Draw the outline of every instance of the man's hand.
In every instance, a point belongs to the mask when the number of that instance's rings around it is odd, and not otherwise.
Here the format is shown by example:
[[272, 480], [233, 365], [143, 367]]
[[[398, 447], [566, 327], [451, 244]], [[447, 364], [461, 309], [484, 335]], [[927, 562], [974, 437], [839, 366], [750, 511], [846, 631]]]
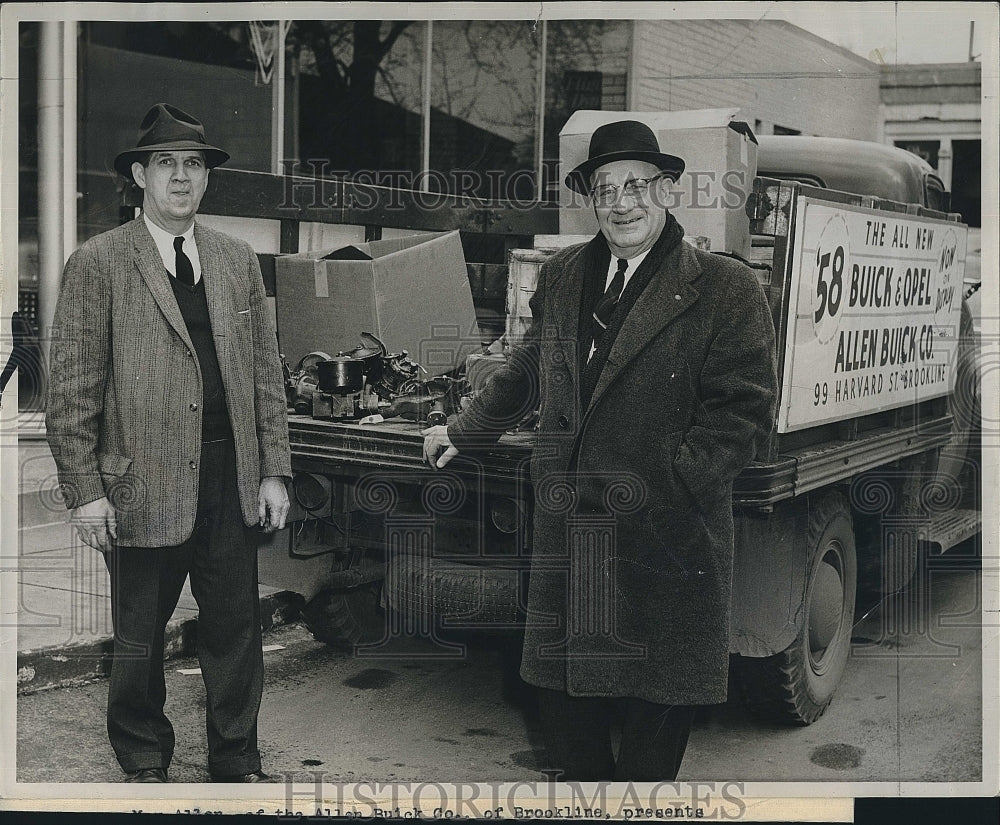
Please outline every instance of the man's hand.
[[70, 511], [70, 524], [74, 526], [80, 539], [88, 546], [104, 554], [112, 549], [112, 542], [117, 540], [116, 512], [107, 497], [102, 497], [78, 507]]
[[267, 534], [284, 528], [286, 518], [289, 508], [289, 502], [283, 478], [276, 476], [262, 478], [259, 490], [258, 505], [259, 524]]
[[438, 469], [442, 468], [459, 452], [457, 448], [453, 446], [449, 438], [446, 425], [440, 425], [426, 428], [420, 433], [424, 436], [423, 449], [423, 455], [426, 462], [433, 468]]

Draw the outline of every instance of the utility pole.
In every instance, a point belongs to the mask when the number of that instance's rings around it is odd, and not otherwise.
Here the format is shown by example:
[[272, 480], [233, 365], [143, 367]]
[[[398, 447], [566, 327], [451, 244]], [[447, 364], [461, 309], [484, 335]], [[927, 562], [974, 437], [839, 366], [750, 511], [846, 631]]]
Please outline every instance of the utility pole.
[[974, 62], [980, 55], [973, 54], [973, 48], [975, 25], [975, 20], [970, 21], [970, 29], [968, 53], [968, 62]]

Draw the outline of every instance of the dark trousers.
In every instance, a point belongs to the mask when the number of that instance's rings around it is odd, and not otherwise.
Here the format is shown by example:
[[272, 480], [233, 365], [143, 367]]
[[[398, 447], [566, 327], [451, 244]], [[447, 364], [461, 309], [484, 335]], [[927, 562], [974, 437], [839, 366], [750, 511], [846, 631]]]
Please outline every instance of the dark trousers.
[[166, 693], [163, 662], [165, 627], [174, 610], [187, 575], [199, 609], [197, 649], [206, 691], [207, 735], [210, 771], [219, 774], [240, 774], [260, 770], [261, 764], [257, 744], [257, 717], [262, 694], [263, 668], [256, 548], [243, 521], [238, 496], [233, 442], [229, 440], [205, 443], [202, 447], [199, 496], [195, 530], [182, 545], [158, 548], [116, 547], [106, 555], [112, 586], [112, 608], [115, 636], [107, 719], [109, 739], [124, 771], [169, 766], [174, 748], [174, 731], [164, 712]]
[[[573, 697], [562, 691], [538, 688], [538, 707], [550, 768], [561, 773], [556, 779], [582, 781], [670, 781], [676, 778], [685, 750], [695, 711], [695, 706], [662, 705], [635, 698]], [[610, 731], [615, 711], [623, 711], [621, 740], [617, 756], [613, 754]]]

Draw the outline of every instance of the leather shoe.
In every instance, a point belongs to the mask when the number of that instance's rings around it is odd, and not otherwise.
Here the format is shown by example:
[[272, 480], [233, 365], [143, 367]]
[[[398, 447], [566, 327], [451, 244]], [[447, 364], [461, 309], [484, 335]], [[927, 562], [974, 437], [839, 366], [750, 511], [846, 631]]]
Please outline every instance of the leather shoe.
[[271, 781], [271, 777], [259, 770], [258, 771], [241, 774], [227, 775], [223, 775], [212, 773], [211, 776], [212, 781], [216, 783], [265, 783]]
[[164, 783], [168, 782], [167, 773], [165, 769], [161, 768], [149, 768], [139, 770], [130, 774], [124, 781], [128, 783]]

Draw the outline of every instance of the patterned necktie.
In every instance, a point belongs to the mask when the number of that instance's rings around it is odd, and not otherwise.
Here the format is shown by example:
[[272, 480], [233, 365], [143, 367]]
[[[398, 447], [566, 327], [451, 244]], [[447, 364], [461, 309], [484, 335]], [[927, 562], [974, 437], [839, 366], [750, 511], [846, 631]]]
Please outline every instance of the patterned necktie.
[[625, 273], [628, 267], [628, 260], [619, 258], [617, 269], [606, 291], [596, 305], [593, 312], [593, 319], [592, 330], [595, 347], [606, 329], [623, 290], [625, 279]]
[[173, 243], [176, 255], [175, 260], [175, 268], [176, 276], [180, 282], [189, 286], [193, 286], [195, 282], [193, 266], [190, 260], [183, 250], [184, 236], [178, 236], [174, 238]]

